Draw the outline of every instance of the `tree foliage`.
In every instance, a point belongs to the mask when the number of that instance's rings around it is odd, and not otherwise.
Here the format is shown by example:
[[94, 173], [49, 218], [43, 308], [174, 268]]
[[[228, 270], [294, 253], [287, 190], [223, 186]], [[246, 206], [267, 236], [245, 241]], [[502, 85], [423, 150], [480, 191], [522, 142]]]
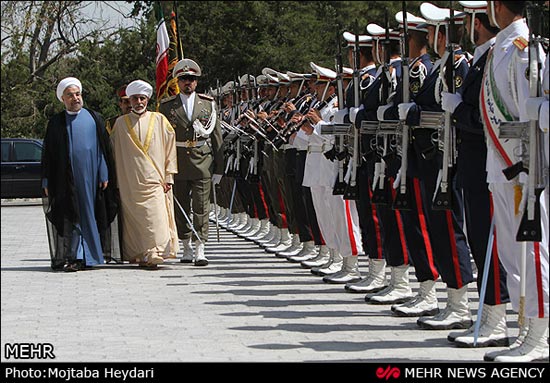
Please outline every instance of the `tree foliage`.
[[[133, 6], [132, 17], [140, 19], [136, 28], [107, 29], [103, 20], [92, 20], [83, 16], [82, 10], [87, 2], [77, 1], [18, 1], [2, 3], [1, 101], [2, 105], [1, 126], [2, 137], [43, 137], [47, 120], [64, 107], [55, 96], [56, 85], [63, 77], [74, 76], [82, 80], [84, 104], [108, 117], [118, 114], [115, 90], [121, 85], [137, 78], [155, 84], [156, 34], [156, 22], [152, 1], [126, 1]], [[216, 86], [217, 79], [222, 84], [244, 74], [259, 75], [264, 67], [269, 67], [281, 71], [310, 72], [309, 62], [332, 68], [337, 50], [336, 37], [346, 31], [364, 33], [367, 24], [373, 22], [382, 25], [386, 8], [390, 16], [391, 26], [397, 27], [394, 16], [400, 9], [402, 2], [384, 1], [356, 2], [352, 1], [165, 1], [161, 3], [166, 18], [175, 10], [184, 57], [193, 59], [201, 66], [203, 73], [197, 90], [203, 91]], [[408, 12], [418, 15], [421, 1], [407, 1]], [[447, 2], [436, 2], [439, 6], [448, 6]]]

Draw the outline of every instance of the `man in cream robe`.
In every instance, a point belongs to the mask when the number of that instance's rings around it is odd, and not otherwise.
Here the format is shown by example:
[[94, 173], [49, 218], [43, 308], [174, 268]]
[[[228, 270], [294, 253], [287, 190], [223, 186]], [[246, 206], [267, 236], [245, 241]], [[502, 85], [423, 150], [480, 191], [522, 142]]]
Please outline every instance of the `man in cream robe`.
[[172, 189], [174, 175], [177, 171], [175, 132], [166, 118], [160, 113], [147, 111], [147, 105], [152, 93], [152, 86], [140, 79], [128, 84], [126, 91], [132, 105], [132, 112], [117, 118], [111, 132], [111, 139], [114, 155], [121, 201], [122, 227], [122, 244], [124, 259], [142, 266], [155, 266], [163, 262], [165, 258], [175, 258], [179, 247], [175, 226]]

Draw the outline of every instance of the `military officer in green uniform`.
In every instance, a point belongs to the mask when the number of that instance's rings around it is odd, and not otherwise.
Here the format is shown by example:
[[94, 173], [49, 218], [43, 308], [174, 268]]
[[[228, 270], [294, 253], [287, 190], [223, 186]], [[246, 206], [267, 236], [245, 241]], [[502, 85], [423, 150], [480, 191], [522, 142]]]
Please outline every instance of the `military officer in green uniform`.
[[[178, 78], [179, 94], [161, 100], [159, 111], [167, 117], [176, 132], [176, 141], [179, 173], [175, 177], [174, 191], [175, 203], [181, 205], [188, 219], [192, 220], [194, 231], [199, 236], [194, 238], [192, 229], [186, 217], [176, 209], [176, 221], [179, 239], [183, 241], [183, 257], [180, 262], [187, 263], [193, 262], [197, 266], [206, 266], [208, 261], [204, 254], [204, 246], [208, 237], [211, 185], [220, 183], [223, 172], [223, 144], [221, 127], [214, 99], [209, 96], [195, 92], [201, 72], [199, 65], [191, 59], [182, 59], [175, 66], [173, 70], [173, 77]], [[191, 207], [193, 212], [191, 217]]]
[[126, 93], [126, 89], [127, 85], [126, 84], [119, 87], [116, 92], [119, 102], [120, 114], [110, 118], [106, 122], [106, 128], [110, 134], [112, 126], [114, 126], [116, 119], [122, 115], [130, 113], [132, 109], [129, 99]]

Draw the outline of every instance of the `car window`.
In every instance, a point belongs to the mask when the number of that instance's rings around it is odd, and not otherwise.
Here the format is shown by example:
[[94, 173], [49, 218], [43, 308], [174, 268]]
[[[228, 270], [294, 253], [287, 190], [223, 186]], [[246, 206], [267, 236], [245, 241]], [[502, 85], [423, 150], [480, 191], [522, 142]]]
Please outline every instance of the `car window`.
[[30, 142], [14, 142], [14, 152], [15, 156], [14, 160], [20, 162], [41, 162], [41, 156], [42, 150], [40, 146], [34, 143]]
[[8, 162], [9, 160], [9, 156], [10, 142], [2, 142], [1, 145], [1, 161], [4, 162]]

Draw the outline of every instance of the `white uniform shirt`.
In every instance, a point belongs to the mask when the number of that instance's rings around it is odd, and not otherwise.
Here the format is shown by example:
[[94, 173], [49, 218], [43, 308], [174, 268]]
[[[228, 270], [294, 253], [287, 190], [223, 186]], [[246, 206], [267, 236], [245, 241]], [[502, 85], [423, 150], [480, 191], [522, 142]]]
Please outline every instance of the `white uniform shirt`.
[[190, 122], [192, 117], [195, 98], [196, 93], [194, 91], [192, 94], [188, 96], [188, 95], [181, 93], [180, 94], [180, 95], [184, 109], [189, 120]]
[[[523, 18], [512, 23], [497, 34], [494, 48], [492, 54], [493, 55], [491, 67], [487, 66], [485, 70], [490, 70], [494, 73], [495, 82], [502, 101], [508, 111], [516, 120], [523, 121], [527, 121], [523, 102], [517, 102], [529, 97], [529, 84], [525, 74], [528, 63], [528, 49], [520, 50], [514, 45], [514, 41], [521, 36], [528, 40], [529, 32], [528, 26]], [[488, 143], [488, 149], [486, 169], [488, 173], [487, 180], [489, 183], [502, 182], [509, 182], [504, 175], [502, 171], [506, 166], [501, 156], [495, 148], [493, 144]], [[519, 148], [520, 143], [519, 139], [510, 139], [518, 142], [512, 146]], [[518, 157], [512, 156], [511, 161], [517, 161]], [[499, 139], [503, 144], [505, 140]], [[488, 136], [487, 140], [492, 140]]]
[[330, 122], [337, 110], [335, 104], [337, 99], [335, 96], [321, 111], [321, 117], [323, 121], [315, 125], [313, 133], [309, 136], [302, 130], [298, 131], [297, 138], [307, 140], [308, 144], [308, 153], [307, 153], [304, 173], [303, 186], [310, 187], [320, 186], [329, 187], [333, 187], [335, 182], [338, 171], [338, 162], [328, 160], [323, 154], [332, 148], [334, 141], [334, 135], [320, 135], [322, 122]]

